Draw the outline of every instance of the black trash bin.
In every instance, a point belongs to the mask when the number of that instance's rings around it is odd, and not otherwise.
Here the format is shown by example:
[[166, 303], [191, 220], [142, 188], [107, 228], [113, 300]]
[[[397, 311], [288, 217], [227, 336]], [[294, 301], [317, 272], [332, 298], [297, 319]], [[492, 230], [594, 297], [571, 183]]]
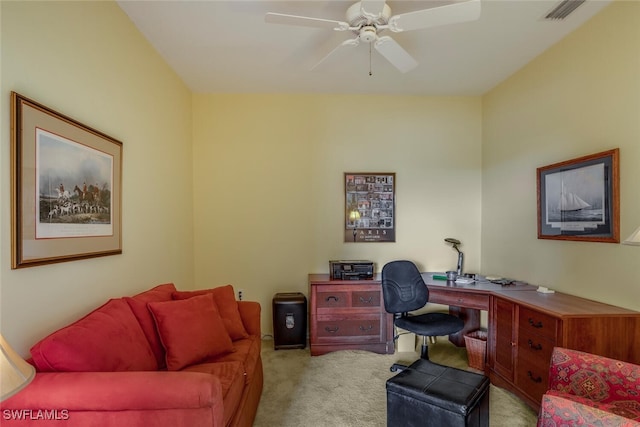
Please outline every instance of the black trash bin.
[[274, 349], [292, 349], [296, 348], [301, 349], [306, 347], [307, 311], [307, 301], [305, 296], [301, 293], [278, 293], [272, 298]]

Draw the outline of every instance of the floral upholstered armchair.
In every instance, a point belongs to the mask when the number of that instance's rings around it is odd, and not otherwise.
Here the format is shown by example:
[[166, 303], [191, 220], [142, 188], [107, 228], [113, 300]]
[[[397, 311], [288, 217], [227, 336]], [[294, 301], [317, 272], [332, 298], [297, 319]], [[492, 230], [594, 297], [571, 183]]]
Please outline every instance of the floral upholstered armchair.
[[640, 426], [640, 366], [604, 357], [569, 349], [557, 347], [552, 352], [549, 376], [549, 388], [542, 398], [537, 427], [580, 426]]

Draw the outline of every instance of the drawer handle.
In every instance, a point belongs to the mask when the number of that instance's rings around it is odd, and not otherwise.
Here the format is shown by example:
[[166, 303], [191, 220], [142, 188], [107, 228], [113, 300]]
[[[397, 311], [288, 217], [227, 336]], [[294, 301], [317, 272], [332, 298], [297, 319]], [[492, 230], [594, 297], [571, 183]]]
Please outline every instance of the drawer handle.
[[363, 298], [365, 297], [360, 296], [359, 299], [361, 303], [371, 304], [373, 300], [373, 297], [371, 296], [367, 299]]
[[328, 301], [334, 300], [335, 302], [339, 301], [339, 297], [338, 297], [331, 295], [327, 297], [326, 298], [326, 302], [330, 302]]
[[542, 350], [542, 345], [539, 343], [535, 345], [534, 345], [531, 339], [529, 339], [528, 342], [529, 347], [534, 350]]
[[368, 325], [368, 327], [365, 327], [361, 325], [360, 324], [359, 329], [362, 331], [368, 331], [373, 329], [373, 325], [369, 324], [371, 325]]
[[339, 328], [337, 325], [335, 328], [325, 327], [325, 331], [329, 333], [336, 333], [339, 329]]
[[530, 379], [534, 382], [536, 383], [540, 383], [542, 382], [542, 378], [540, 376], [536, 377], [534, 377], [531, 371], [527, 371], [527, 374]]
[[528, 321], [531, 326], [535, 328], [542, 328], [543, 326], [542, 322], [541, 321], [535, 322], [534, 321], [532, 318], [528, 318]]

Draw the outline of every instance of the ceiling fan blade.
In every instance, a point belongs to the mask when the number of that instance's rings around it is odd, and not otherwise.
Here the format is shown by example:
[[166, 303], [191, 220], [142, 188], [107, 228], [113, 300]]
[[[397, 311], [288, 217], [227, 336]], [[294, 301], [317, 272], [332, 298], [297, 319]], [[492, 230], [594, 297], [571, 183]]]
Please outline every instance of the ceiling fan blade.
[[384, 36], [378, 38], [374, 45], [375, 49], [386, 59], [400, 71], [405, 73], [415, 68], [418, 64], [416, 60], [393, 39], [388, 36]]
[[358, 37], [353, 39], [349, 39], [344, 41], [331, 51], [323, 58], [310, 69], [311, 70], [315, 69], [324, 62], [330, 57], [347, 48], [350, 48], [358, 46], [360, 42]]
[[323, 19], [276, 13], [269, 12], [265, 16], [265, 22], [270, 23], [319, 28], [329, 28], [338, 31], [344, 31], [349, 29], [349, 24], [345, 22], [341, 21]]
[[480, 0], [468, 0], [468, 1], [450, 4], [444, 6], [410, 12], [393, 16], [389, 20], [388, 26], [391, 31], [396, 32], [407, 31], [432, 27], [451, 24], [476, 20], [480, 17], [481, 7]]
[[386, 3], [385, 0], [361, 0], [361, 13], [365, 16], [369, 18], [375, 19], [381, 15], [384, 9]]

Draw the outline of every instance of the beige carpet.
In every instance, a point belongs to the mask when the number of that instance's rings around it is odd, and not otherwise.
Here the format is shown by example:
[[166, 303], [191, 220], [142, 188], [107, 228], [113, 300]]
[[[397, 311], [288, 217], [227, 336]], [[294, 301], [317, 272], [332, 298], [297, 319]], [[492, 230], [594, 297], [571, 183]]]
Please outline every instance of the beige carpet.
[[[397, 353], [393, 355], [382, 355], [364, 351], [339, 351], [320, 356], [311, 357], [308, 348], [303, 350], [273, 350], [273, 341], [264, 340], [262, 353], [265, 375], [264, 388], [254, 427], [307, 427], [325, 427], [386, 426], [386, 380], [395, 374], [388, 369], [396, 361], [412, 361], [418, 358], [418, 353]], [[536, 425], [536, 414], [517, 398], [505, 390], [491, 386], [490, 395], [490, 427], [531, 427]], [[456, 348], [443, 338], [439, 338], [437, 344], [430, 345], [430, 357], [434, 362], [466, 369], [467, 361], [465, 349]]]

